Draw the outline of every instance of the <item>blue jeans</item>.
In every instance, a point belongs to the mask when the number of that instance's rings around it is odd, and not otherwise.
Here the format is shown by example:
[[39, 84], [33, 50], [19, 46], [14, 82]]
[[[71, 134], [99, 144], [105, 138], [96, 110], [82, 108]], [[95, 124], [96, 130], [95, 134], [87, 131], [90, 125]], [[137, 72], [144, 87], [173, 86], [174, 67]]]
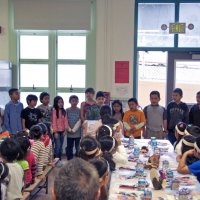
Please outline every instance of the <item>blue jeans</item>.
[[168, 139], [172, 145], [176, 142], [177, 138], [176, 140], [175, 134], [175, 130], [168, 130], [168, 137], [167, 135]]
[[73, 150], [74, 144], [75, 142], [76, 155], [78, 155], [79, 149], [80, 139], [82, 138], [69, 138], [68, 136], [67, 140], [66, 155], [68, 159], [69, 160], [73, 158]]
[[59, 158], [61, 161], [62, 152], [62, 148], [64, 140], [64, 138], [63, 133], [65, 132], [57, 132], [58, 134], [58, 138], [55, 138], [54, 136], [54, 142], [55, 146], [54, 151], [55, 157]]

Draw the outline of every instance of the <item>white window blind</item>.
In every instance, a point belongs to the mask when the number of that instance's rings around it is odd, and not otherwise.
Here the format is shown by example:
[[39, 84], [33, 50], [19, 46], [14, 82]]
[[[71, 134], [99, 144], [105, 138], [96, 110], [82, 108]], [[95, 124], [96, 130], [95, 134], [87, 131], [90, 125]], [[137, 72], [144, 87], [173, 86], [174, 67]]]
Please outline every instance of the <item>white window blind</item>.
[[13, 0], [14, 6], [14, 28], [18, 30], [76, 30], [90, 30], [91, 18], [91, 6], [92, 0]]

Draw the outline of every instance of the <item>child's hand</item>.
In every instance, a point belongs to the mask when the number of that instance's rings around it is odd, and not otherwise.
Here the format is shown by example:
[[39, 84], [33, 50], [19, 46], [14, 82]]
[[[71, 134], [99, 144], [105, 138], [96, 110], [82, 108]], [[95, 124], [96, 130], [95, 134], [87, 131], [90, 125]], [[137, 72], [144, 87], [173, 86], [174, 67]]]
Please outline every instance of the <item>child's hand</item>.
[[118, 145], [121, 145], [121, 139], [119, 135], [115, 135], [114, 137], [117, 141]]
[[63, 133], [63, 138], [67, 133], [66, 129]]
[[134, 133], [136, 130], [135, 126], [132, 126], [130, 130], [131, 133]]
[[49, 166], [52, 166], [54, 168], [55, 167], [55, 163], [53, 162], [49, 164], [51, 165]]
[[196, 150], [193, 149], [191, 150], [189, 150], [185, 152], [185, 154], [190, 155], [194, 155], [194, 151]]
[[56, 131], [54, 134], [54, 138], [57, 139], [58, 139], [58, 133]]

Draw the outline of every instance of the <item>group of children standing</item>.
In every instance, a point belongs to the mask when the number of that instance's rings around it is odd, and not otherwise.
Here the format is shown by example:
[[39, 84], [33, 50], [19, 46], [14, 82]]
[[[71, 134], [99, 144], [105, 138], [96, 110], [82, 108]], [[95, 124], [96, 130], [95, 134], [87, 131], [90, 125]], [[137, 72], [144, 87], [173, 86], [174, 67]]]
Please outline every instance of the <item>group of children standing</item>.
[[[200, 127], [200, 92], [197, 93], [197, 103], [189, 110], [187, 105], [181, 101], [183, 94], [182, 90], [179, 88], [174, 89], [172, 95], [172, 101], [168, 104], [167, 109], [159, 105], [160, 94], [157, 90], [150, 93], [150, 103], [142, 110], [136, 98], [130, 98], [128, 101], [129, 110], [124, 112], [121, 100], [114, 100], [111, 105], [105, 105], [105, 97], [102, 91], [96, 92], [96, 100], [94, 99], [95, 93], [94, 88], [87, 88], [85, 92], [86, 97], [86, 101], [81, 103], [81, 108], [78, 108], [79, 98], [75, 95], [70, 96], [69, 101], [71, 105], [68, 109], [64, 109], [64, 101], [61, 96], [56, 96], [53, 102], [53, 106], [49, 106], [50, 100], [50, 95], [44, 91], [40, 95], [40, 100], [41, 104], [36, 108], [38, 99], [36, 95], [29, 94], [26, 99], [28, 106], [23, 109], [23, 104], [19, 102], [20, 94], [17, 88], [11, 88], [9, 92], [11, 100], [5, 107], [4, 113], [1, 109], [0, 121], [3, 129], [9, 132], [11, 138], [4, 140], [0, 147], [0, 151], [3, 161], [0, 165], [0, 169], [4, 167], [10, 176], [14, 177], [9, 183], [8, 189], [6, 193], [7, 199], [12, 199], [16, 193], [20, 199], [21, 191], [22, 187], [27, 187], [34, 182], [35, 176], [41, 177], [45, 168], [49, 164], [53, 166], [53, 157], [62, 158], [62, 153], [64, 138], [67, 134], [67, 140], [66, 155], [69, 160], [73, 158], [74, 154], [73, 150], [75, 146], [76, 151], [75, 155], [92, 162], [96, 166], [102, 165], [106, 166], [108, 162], [111, 171], [115, 170], [115, 166], [119, 163], [127, 163], [127, 156], [125, 150], [120, 141], [121, 137], [147, 138], [154, 137], [161, 139], [168, 138], [171, 143], [177, 145], [178, 138], [176, 134], [177, 124], [181, 122], [186, 124], [190, 123], [196, 126]], [[102, 195], [106, 195], [106, 180], [102, 178]], [[14, 183], [17, 184], [16, 191], [14, 190], [9, 193]], [[93, 159], [101, 157], [101, 161]]]

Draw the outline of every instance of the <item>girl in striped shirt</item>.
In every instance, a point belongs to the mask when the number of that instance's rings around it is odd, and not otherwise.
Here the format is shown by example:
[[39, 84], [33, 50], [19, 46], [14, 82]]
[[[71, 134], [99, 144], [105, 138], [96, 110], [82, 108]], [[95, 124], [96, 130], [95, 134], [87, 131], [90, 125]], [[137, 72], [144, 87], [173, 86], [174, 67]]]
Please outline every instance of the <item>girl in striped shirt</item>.
[[42, 133], [42, 128], [38, 125], [33, 125], [30, 130], [30, 138], [34, 140], [34, 144], [33, 142], [31, 150], [32, 151], [35, 157], [37, 167], [36, 176], [43, 178], [42, 176], [45, 163], [45, 146], [43, 142], [41, 141]]
[[62, 98], [63, 97], [57, 96], [54, 99], [54, 103], [52, 113], [52, 125], [54, 140], [55, 144], [55, 148], [54, 151], [55, 157], [59, 158], [61, 161], [62, 152], [62, 148], [64, 140], [65, 133], [67, 132], [68, 128], [68, 121], [65, 109], [64, 108], [64, 102]]
[[37, 124], [42, 128], [42, 134], [43, 132], [41, 140], [44, 143], [45, 147], [45, 160], [44, 164], [46, 168], [47, 165], [51, 165], [54, 166], [53, 159], [53, 152], [52, 141], [48, 134], [48, 129], [46, 125], [47, 124], [41, 123]]

